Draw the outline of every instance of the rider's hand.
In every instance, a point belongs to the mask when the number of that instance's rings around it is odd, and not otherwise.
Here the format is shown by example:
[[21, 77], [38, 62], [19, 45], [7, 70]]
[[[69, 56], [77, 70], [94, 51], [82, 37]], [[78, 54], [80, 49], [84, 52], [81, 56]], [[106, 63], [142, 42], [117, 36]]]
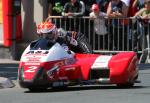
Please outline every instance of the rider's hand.
[[70, 44], [76, 46], [78, 45], [78, 42], [73, 38], [70, 39]]
[[78, 32], [72, 31], [71, 33], [71, 37], [75, 39], [76, 39], [77, 33]]

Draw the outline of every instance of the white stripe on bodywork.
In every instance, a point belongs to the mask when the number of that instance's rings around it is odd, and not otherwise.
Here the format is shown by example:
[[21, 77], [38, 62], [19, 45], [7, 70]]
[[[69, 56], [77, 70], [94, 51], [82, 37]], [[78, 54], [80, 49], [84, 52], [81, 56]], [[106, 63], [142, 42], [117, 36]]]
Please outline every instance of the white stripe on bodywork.
[[93, 70], [95, 68], [108, 68], [108, 63], [112, 56], [102, 55], [103, 56], [99, 56], [95, 61], [92, 66]]

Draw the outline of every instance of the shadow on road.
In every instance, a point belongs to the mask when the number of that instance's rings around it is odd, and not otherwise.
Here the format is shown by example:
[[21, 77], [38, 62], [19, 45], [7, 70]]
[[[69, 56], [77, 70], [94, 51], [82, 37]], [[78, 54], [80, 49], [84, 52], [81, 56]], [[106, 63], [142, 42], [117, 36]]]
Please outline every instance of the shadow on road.
[[52, 88], [45, 90], [43, 90], [39, 91], [41, 90], [36, 91], [32, 92], [34, 91], [25, 91], [25, 93], [48, 93], [59, 92], [63, 92], [76, 91], [91, 90], [99, 90], [103, 89], [101, 90], [108, 89], [106, 90], [113, 89], [135, 89], [146, 88], [142, 86], [135, 86], [132, 88], [118, 88], [118, 87], [114, 85], [110, 86], [106, 85], [108, 86], [103, 86], [99, 85], [101, 86], [80, 86], [70, 87], [64, 88], [50, 89]]

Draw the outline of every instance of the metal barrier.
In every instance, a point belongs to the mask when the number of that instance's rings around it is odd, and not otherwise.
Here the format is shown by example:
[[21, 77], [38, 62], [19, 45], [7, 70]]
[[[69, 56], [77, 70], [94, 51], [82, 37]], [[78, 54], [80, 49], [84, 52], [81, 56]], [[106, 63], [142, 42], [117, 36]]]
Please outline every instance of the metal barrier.
[[[64, 28], [66, 30], [72, 30], [84, 33], [89, 40], [92, 46], [94, 52], [99, 53], [112, 53], [128, 51], [135, 51], [138, 53], [143, 53], [144, 50], [148, 49], [149, 45], [149, 41], [150, 27], [149, 25], [150, 23], [146, 23], [141, 20], [138, 19], [126, 18], [112, 19], [108, 18], [101, 18], [93, 19], [89, 17], [80, 17], [74, 18], [70, 17], [70, 18], [59, 16], [51, 16], [52, 22], [54, 22], [57, 26], [58, 27]], [[106, 31], [104, 30], [105, 28], [106, 30]]]

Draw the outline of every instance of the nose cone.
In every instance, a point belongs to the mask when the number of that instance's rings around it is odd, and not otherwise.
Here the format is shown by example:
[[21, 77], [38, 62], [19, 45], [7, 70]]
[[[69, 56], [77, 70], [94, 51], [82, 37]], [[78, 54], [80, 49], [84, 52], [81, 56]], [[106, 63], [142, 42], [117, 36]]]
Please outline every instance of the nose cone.
[[18, 74], [19, 79], [19, 83], [21, 87], [26, 88], [35, 87], [38, 86], [36, 87], [45, 86], [48, 84], [47, 75], [45, 71], [42, 67], [40, 67], [36, 70], [30, 71], [24, 71], [26, 70], [22, 67], [19, 72], [19, 76]]

